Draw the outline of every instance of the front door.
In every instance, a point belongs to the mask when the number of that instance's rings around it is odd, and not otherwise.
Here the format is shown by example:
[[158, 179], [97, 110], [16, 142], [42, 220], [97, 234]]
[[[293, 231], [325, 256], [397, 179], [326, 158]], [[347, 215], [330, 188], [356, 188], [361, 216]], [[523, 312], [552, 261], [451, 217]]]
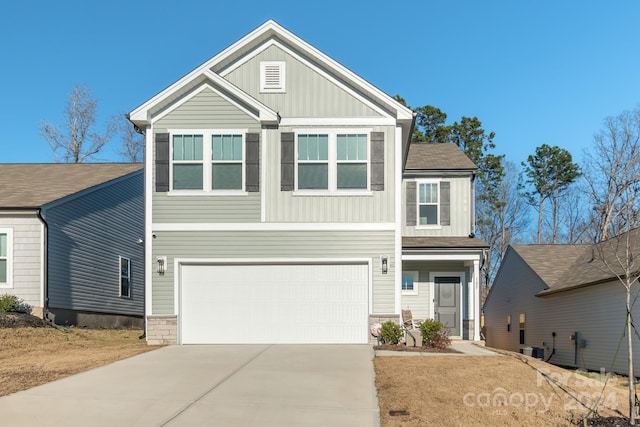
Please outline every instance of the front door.
[[443, 277], [441, 276], [434, 279], [435, 285], [435, 320], [440, 322], [449, 330], [450, 336], [461, 336], [460, 321], [460, 296], [461, 284], [460, 277]]

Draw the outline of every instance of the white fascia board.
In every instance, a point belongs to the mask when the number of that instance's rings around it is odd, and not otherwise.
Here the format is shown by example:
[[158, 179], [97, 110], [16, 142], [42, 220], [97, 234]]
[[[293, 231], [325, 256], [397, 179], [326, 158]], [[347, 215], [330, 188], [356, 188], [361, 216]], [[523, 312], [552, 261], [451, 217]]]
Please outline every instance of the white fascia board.
[[479, 260], [482, 254], [476, 253], [467, 253], [469, 254], [461, 253], [450, 254], [444, 253], [434, 253], [430, 254], [402, 254], [402, 261], [472, 261]]
[[240, 231], [395, 231], [395, 223], [154, 223], [151, 227], [153, 231], [231, 231], [237, 232]]

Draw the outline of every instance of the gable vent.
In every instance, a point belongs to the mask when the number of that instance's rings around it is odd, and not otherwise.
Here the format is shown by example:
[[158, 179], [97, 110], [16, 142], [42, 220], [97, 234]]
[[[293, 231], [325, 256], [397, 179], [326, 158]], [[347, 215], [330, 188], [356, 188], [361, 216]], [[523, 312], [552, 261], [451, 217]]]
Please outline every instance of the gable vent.
[[260, 81], [261, 83], [260, 92], [285, 92], [285, 61], [264, 61], [260, 63]]

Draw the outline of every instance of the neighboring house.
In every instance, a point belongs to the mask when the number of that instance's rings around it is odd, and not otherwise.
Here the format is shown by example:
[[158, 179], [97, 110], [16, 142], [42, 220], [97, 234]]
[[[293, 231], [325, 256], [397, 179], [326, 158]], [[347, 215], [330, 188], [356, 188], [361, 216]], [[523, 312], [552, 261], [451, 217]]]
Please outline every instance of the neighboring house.
[[[602, 368], [623, 374], [627, 372], [627, 358], [625, 330], [625, 289], [614, 273], [621, 274], [621, 270], [612, 267], [617, 264], [616, 256], [624, 256], [627, 234], [598, 245], [513, 245], [508, 248], [484, 307], [487, 346], [523, 352], [528, 348], [534, 349], [534, 355], [561, 366], [569, 366], [598, 371]], [[633, 253], [638, 253], [640, 246], [638, 231], [634, 231], [631, 237]], [[634, 351], [636, 363], [640, 362], [640, 345], [634, 335]], [[640, 309], [636, 303], [633, 313], [635, 318], [640, 318]], [[636, 283], [632, 297], [636, 297], [638, 290]], [[603, 263], [603, 254], [608, 263]]]
[[[401, 308], [409, 307], [422, 316], [439, 316], [448, 323], [454, 335], [474, 340], [479, 338], [479, 269], [483, 244], [473, 238], [473, 165], [457, 147], [409, 146], [415, 116], [412, 111], [274, 22], [270, 20], [130, 113], [129, 118], [146, 139], [146, 165], [147, 341], [151, 343], [367, 343], [371, 324], [389, 319], [399, 321]], [[439, 307], [430, 301], [440, 295]]]
[[0, 294], [10, 294], [22, 298], [36, 316], [54, 318], [56, 323], [89, 326], [142, 326], [144, 305], [144, 244], [144, 183], [143, 166], [139, 164], [0, 164]]

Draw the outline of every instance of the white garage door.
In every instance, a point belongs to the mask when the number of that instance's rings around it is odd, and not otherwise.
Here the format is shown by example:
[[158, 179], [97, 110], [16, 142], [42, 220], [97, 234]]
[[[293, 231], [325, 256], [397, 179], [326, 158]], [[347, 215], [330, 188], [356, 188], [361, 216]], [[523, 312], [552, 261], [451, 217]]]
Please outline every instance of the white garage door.
[[185, 265], [181, 267], [180, 314], [181, 343], [187, 344], [240, 343], [366, 343], [368, 339], [368, 266], [364, 264], [304, 265], [299, 264], [277, 265], [244, 265]]

